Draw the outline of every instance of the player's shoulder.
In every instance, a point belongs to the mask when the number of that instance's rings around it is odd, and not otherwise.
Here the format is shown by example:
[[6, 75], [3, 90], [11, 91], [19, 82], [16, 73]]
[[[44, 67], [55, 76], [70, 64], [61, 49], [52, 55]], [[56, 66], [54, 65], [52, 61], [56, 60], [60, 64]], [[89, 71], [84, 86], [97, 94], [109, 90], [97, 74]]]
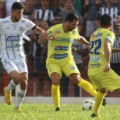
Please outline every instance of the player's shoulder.
[[30, 21], [29, 19], [22, 17], [21, 20], [22, 23]]
[[50, 31], [59, 31], [59, 33], [62, 29], [62, 24], [57, 24], [52, 26], [47, 30]]
[[113, 31], [106, 29], [104, 32], [104, 33], [106, 36], [110, 35], [108, 36], [113, 36], [114, 38], [115, 34]]
[[56, 29], [58, 29], [62, 27], [62, 24], [58, 24], [51, 26]]
[[0, 20], [0, 23], [6, 23], [10, 22], [10, 16], [9, 16], [5, 18], [1, 18]]

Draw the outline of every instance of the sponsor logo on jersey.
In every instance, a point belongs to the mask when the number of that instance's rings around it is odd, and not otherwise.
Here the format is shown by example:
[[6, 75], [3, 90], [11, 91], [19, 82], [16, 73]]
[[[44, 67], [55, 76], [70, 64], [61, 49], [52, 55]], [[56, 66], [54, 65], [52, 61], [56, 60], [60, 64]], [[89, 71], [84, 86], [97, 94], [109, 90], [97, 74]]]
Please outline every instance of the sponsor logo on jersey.
[[19, 41], [20, 40], [19, 36], [8, 36], [6, 40], [11, 41]]
[[62, 59], [67, 57], [68, 55], [68, 53], [63, 53], [65, 54], [54, 54], [54, 59]]
[[70, 48], [67, 46], [55, 46], [54, 50], [68, 50]]
[[100, 57], [90, 57], [90, 61], [93, 62], [100, 62]]
[[55, 34], [60, 34], [60, 32], [61, 31], [57, 30], [56, 29]]
[[76, 68], [74, 66], [70, 66], [70, 69], [73, 70]]

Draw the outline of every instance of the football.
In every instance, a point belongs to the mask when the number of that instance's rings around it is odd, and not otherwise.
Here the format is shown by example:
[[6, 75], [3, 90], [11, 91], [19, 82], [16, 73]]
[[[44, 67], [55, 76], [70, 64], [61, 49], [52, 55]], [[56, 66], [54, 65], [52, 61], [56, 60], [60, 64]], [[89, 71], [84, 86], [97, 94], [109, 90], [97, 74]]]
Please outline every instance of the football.
[[95, 103], [94, 100], [90, 99], [87, 99], [83, 101], [82, 105], [82, 109], [87, 111], [93, 109]]

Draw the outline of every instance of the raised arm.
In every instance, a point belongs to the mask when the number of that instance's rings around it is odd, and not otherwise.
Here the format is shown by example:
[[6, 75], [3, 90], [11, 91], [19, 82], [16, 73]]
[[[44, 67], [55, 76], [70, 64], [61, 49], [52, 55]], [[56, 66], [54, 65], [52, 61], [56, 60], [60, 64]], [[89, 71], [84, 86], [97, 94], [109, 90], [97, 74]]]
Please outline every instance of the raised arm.
[[79, 39], [78, 42], [87, 46], [88, 49], [89, 47], [89, 43], [84, 37], [80, 36], [79, 35]]

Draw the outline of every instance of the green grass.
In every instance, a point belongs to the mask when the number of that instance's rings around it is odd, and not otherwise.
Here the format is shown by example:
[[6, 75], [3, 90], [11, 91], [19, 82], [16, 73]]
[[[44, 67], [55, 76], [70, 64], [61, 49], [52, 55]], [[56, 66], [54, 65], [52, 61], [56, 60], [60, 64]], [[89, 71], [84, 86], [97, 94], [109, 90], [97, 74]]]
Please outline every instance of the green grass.
[[12, 105], [0, 104], [0, 120], [120, 120], [120, 105], [107, 105], [106, 107], [102, 107], [101, 112], [101, 118], [91, 118], [89, 117], [92, 112], [93, 111], [83, 111], [81, 105], [77, 104], [62, 104], [61, 107], [61, 111], [59, 112], [55, 112], [54, 110], [54, 106], [50, 104], [23, 104], [22, 107], [23, 111], [20, 113], [16, 113], [14, 110], [14, 106]]

